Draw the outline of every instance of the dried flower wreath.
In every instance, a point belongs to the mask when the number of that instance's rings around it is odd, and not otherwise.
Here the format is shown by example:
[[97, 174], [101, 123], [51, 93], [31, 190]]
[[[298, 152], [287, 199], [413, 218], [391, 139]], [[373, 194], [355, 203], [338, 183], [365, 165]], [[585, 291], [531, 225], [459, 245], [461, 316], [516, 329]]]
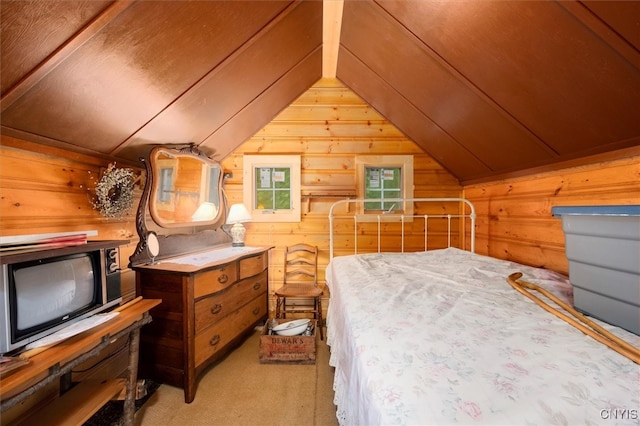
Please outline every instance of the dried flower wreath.
[[134, 199], [133, 194], [135, 179], [133, 169], [115, 168], [115, 163], [111, 163], [105, 171], [96, 186], [95, 193], [95, 197], [92, 201], [92, 206], [101, 213], [102, 216], [109, 218], [119, 218], [129, 211], [133, 204]]

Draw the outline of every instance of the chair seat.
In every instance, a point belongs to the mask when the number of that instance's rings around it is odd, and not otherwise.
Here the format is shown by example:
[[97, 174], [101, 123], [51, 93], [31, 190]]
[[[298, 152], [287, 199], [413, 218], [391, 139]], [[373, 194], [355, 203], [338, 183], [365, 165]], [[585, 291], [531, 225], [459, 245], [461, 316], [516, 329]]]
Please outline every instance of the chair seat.
[[308, 284], [286, 284], [281, 287], [275, 292], [276, 295], [282, 297], [318, 297], [323, 295], [323, 291], [319, 288]]

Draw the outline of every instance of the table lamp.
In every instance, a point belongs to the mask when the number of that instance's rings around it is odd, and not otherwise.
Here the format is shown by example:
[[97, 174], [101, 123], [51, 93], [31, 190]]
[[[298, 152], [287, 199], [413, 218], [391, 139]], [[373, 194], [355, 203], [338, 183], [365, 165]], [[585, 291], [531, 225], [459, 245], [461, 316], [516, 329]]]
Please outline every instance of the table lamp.
[[203, 202], [197, 209], [194, 213], [191, 218], [193, 222], [206, 221], [210, 221], [216, 218], [218, 212], [217, 207], [214, 203], [208, 202]]
[[244, 204], [235, 204], [231, 206], [226, 223], [232, 225], [229, 231], [232, 238], [232, 247], [240, 247], [244, 245], [246, 230], [242, 223], [250, 221], [252, 219], [251, 215]]

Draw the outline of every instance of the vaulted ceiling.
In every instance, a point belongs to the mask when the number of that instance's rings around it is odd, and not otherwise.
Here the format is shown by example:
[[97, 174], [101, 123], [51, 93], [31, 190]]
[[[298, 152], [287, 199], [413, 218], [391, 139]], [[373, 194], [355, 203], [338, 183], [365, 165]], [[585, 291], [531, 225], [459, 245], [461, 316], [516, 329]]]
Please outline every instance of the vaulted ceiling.
[[[640, 145], [640, 1], [398, 1], [345, 0], [337, 26], [324, 25], [326, 44], [328, 29], [337, 29], [335, 46], [324, 46], [326, 75], [327, 52], [337, 52], [335, 76], [401, 130], [463, 182]], [[323, 75], [323, 5], [321, 1], [116, 1], [74, 0], [39, 1], [1, 0], [1, 133], [25, 140], [134, 161], [154, 144], [196, 143], [215, 158], [222, 159], [270, 121]]]

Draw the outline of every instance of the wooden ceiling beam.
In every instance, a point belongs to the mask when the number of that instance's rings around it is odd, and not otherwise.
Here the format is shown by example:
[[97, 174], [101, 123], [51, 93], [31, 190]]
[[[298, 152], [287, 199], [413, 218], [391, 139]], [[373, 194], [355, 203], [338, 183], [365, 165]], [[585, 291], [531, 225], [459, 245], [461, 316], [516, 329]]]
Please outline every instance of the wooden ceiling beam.
[[336, 74], [338, 57], [344, 0], [323, 0], [323, 52], [322, 75], [325, 78], [335, 78]]
[[32, 88], [66, 59], [75, 51], [99, 32], [137, 0], [117, 0], [89, 23], [36, 67], [18, 83], [9, 90], [6, 93], [0, 100], [0, 112], [7, 110], [11, 105]]

